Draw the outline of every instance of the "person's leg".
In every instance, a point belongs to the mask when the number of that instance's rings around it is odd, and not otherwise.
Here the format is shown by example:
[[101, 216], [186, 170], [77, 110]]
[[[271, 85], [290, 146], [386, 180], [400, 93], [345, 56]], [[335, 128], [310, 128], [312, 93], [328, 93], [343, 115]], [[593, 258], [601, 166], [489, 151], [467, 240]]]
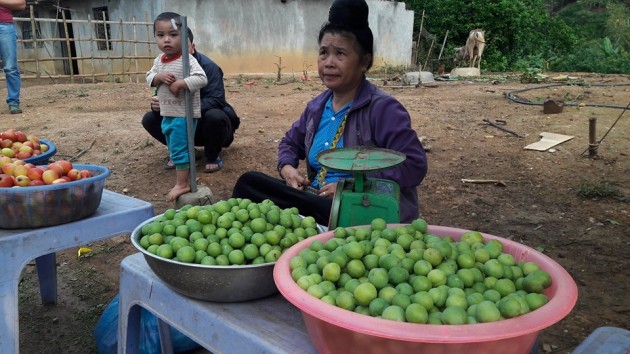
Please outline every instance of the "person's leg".
[[176, 183], [174, 187], [170, 190], [167, 196], [167, 201], [171, 202], [176, 200], [180, 196], [191, 191], [189, 179], [190, 173], [189, 168], [186, 168], [181, 170], [177, 169], [176, 172]]
[[167, 145], [166, 138], [161, 127], [163, 117], [158, 112], [150, 111], [143, 116], [141, 123], [144, 128], [154, 139], [158, 140], [161, 144]]
[[[3, 64], [3, 69], [6, 79], [8, 93], [6, 103], [10, 106], [17, 106], [19, 109], [20, 101], [20, 94], [21, 84], [20, 71], [17, 59], [17, 36], [14, 24], [0, 24], [0, 54]], [[21, 113], [21, 109], [19, 112], [11, 110], [11, 113]]]
[[[155, 139], [162, 144], [167, 145], [167, 142], [161, 126], [163, 118], [158, 112], [150, 111], [145, 113], [142, 119], [141, 123], [144, 129]], [[166, 160], [164, 163], [164, 169], [169, 170], [176, 168], [169, 156]]]
[[[167, 201], [174, 201], [181, 195], [190, 192], [189, 170], [191, 158], [189, 158], [186, 122], [186, 118], [180, 118], [164, 117], [161, 126], [169, 148], [170, 157], [176, 168], [176, 184], [169, 192], [167, 196]], [[193, 120], [195, 125], [197, 119]]]
[[272, 200], [278, 206], [283, 209], [292, 207], [296, 207], [300, 213], [305, 216], [313, 216], [319, 224], [328, 225], [330, 213], [332, 205], [332, 199], [318, 196], [314, 194], [298, 190], [286, 185], [285, 181], [275, 178], [269, 176], [259, 172], [246, 172], [238, 178], [234, 187], [232, 197], [239, 198], [247, 198], [257, 203], [261, 202], [266, 199]]
[[[143, 117], [141, 122], [144, 128], [150, 135], [161, 143], [167, 145], [166, 139], [161, 127], [162, 121], [162, 116], [160, 116], [159, 112], [149, 111]], [[164, 164], [164, 168], [168, 170], [176, 168], [174, 164], [169, 157]], [[200, 151], [196, 151], [196, 156], [196, 160], [200, 160], [201, 156], [197, 154]]]
[[232, 133], [229, 118], [223, 110], [216, 109], [212, 109], [207, 111], [201, 119], [196, 130], [195, 139], [195, 145], [203, 145], [204, 147], [206, 159], [206, 170], [211, 170], [218, 167], [214, 163], [219, 157], [223, 146]]

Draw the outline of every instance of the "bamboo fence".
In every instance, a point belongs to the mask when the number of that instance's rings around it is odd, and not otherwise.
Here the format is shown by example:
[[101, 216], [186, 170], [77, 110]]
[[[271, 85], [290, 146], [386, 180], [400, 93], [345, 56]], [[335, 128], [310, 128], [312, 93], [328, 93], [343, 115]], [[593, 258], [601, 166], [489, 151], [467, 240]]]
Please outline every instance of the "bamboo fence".
[[[157, 50], [153, 36], [153, 22], [148, 20], [148, 13], [145, 17], [145, 21], [137, 21], [134, 16], [131, 21], [93, 19], [88, 15], [88, 20], [66, 19], [64, 11], [60, 12], [60, 18], [36, 18], [31, 5], [30, 18], [15, 17], [16, 30], [20, 32], [21, 23], [29, 23], [33, 36], [24, 40], [18, 35], [18, 63], [22, 70], [22, 80], [47, 78], [55, 82], [56, 80], [73, 82], [80, 81], [122, 81], [139, 82], [144, 79], [147, 69], [157, 54]], [[52, 38], [41, 38], [40, 24], [52, 23], [51, 28], [57, 29]], [[50, 50], [57, 45], [65, 46], [63, 57]], [[48, 63], [52, 63], [52, 67], [65, 69], [57, 69], [51, 73], [44, 67]], [[101, 29], [117, 29], [117, 31], [100, 30], [100, 39], [96, 29], [97, 25], [102, 25]], [[140, 27], [146, 35], [146, 39], [137, 38]], [[99, 50], [99, 41], [104, 48]], [[116, 33], [116, 36], [108, 37], [112, 33]], [[80, 33], [83, 37], [75, 35]], [[104, 13], [101, 18], [106, 18]], [[86, 42], [90, 45], [81, 44]]]

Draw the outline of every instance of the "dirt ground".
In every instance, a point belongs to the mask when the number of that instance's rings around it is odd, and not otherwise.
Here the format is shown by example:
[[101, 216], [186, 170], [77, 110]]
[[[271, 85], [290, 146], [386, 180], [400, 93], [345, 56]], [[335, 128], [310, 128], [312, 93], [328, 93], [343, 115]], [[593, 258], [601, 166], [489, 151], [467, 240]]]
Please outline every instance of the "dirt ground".
[[[373, 77], [373, 82], [400, 100], [410, 112], [413, 125], [428, 151], [429, 173], [420, 188], [421, 215], [430, 223], [481, 231], [512, 239], [541, 250], [568, 270], [578, 285], [579, 295], [576, 306], [567, 317], [542, 332], [540, 349], [544, 352], [568, 353], [600, 325], [630, 328], [630, 262], [627, 255], [630, 249], [630, 171], [629, 150], [630, 112], [626, 112], [611, 131], [607, 132], [621, 114], [621, 109], [567, 106], [562, 114], [544, 115], [541, 106], [519, 104], [509, 101], [504, 95], [514, 90], [538, 86], [521, 84], [517, 75], [486, 76], [475, 80], [439, 81], [432, 87], [401, 87], [399, 81], [381, 75]], [[60, 84], [43, 82], [37, 85], [28, 82], [23, 89], [23, 115], [10, 115], [4, 107], [0, 113], [0, 129], [13, 127], [53, 141], [59, 149], [56, 157], [109, 167], [112, 172], [106, 183], [107, 189], [152, 202], [157, 215], [173, 205], [165, 202], [166, 193], [174, 184], [174, 172], [161, 169], [167, 149], [155, 141], [143, 130], [139, 120], [149, 105], [149, 91], [140, 83]], [[22, 353], [96, 353], [92, 331], [104, 308], [118, 291], [119, 264], [122, 258], [136, 252], [127, 234], [103, 242], [88, 245], [94, 252], [77, 258], [77, 248], [58, 253], [59, 304], [52, 306], [41, 306], [34, 262], [25, 268], [20, 288], [20, 344]], [[210, 187], [217, 200], [229, 198], [235, 179], [245, 171], [254, 170], [275, 174], [277, 144], [293, 120], [297, 118], [308, 101], [324, 89], [319, 80], [301, 81], [289, 76], [278, 83], [269, 78], [257, 76], [234, 76], [225, 79], [227, 97], [243, 120], [234, 144], [223, 152], [225, 167], [216, 174], [198, 173], [199, 183]], [[626, 106], [630, 98], [630, 77], [571, 74], [589, 83], [624, 84], [620, 86], [562, 86], [524, 92], [518, 96], [535, 102], [550, 98], [580, 103], [595, 103]], [[525, 150], [524, 146], [538, 141], [542, 132], [565, 134], [575, 137], [545, 152]], [[583, 154], [589, 146], [589, 117], [597, 118], [597, 140], [608, 133], [592, 159]], [[485, 123], [482, 119], [503, 122], [501, 126], [524, 136], [520, 137]], [[498, 184], [463, 183], [462, 179], [499, 180]]]

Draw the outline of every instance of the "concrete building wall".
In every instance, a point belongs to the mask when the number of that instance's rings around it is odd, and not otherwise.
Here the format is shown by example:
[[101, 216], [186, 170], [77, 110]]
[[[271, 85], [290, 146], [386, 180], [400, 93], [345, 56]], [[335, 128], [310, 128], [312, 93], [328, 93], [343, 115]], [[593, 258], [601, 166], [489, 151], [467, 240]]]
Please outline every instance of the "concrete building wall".
[[[247, 73], [276, 73], [281, 62], [283, 73], [316, 70], [317, 47], [317, 36], [320, 28], [327, 18], [331, 0], [288, 0], [284, 3], [279, 0], [121, 0], [64, 0], [64, 5], [71, 10], [72, 20], [94, 20], [93, 9], [99, 7], [107, 7], [110, 21], [137, 22], [152, 22], [156, 15], [164, 11], [172, 11], [187, 16], [188, 24], [195, 32], [195, 42], [199, 51], [207, 55], [220, 65], [226, 74]], [[384, 65], [399, 66], [409, 66], [411, 58], [414, 11], [407, 11], [403, 2], [372, 0], [367, 0], [370, 9], [369, 22], [375, 38], [375, 67]], [[153, 38], [151, 25], [121, 25], [109, 24], [112, 39], [127, 38], [152, 42], [146, 44], [113, 42], [110, 50], [99, 50], [95, 42], [75, 42], [76, 56], [83, 57], [131, 56], [136, 55], [156, 56], [159, 52]], [[80, 73], [136, 71], [136, 61], [107, 60], [77, 60]], [[82, 39], [95, 38], [94, 25], [73, 23], [74, 37]], [[152, 59], [140, 60], [140, 71], [146, 71], [151, 66]], [[62, 56], [64, 49], [61, 43], [53, 44], [55, 56]], [[57, 63], [54, 70], [60, 73], [67, 69]], [[50, 24], [47, 33], [54, 37], [54, 27]], [[32, 52], [24, 51], [25, 55], [33, 56]]]
[[[311, 0], [282, 2], [277, 0], [253, 0], [209, 1], [199, 0], [184, 2], [168, 0], [170, 10], [188, 16], [189, 27], [194, 28], [198, 50], [210, 55], [228, 73], [257, 72], [276, 72], [281, 56], [283, 71], [300, 72], [307, 68], [316, 69], [317, 45], [317, 36], [322, 25], [327, 20], [329, 7], [332, 1], [315, 1]], [[367, 2], [370, 8], [369, 22], [375, 38], [375, 66], [387, 65], [400, 66], [409, 66], [411, 58], [414, 11], [406, 11], [404, 2], [396, 2], [372, 0]]]

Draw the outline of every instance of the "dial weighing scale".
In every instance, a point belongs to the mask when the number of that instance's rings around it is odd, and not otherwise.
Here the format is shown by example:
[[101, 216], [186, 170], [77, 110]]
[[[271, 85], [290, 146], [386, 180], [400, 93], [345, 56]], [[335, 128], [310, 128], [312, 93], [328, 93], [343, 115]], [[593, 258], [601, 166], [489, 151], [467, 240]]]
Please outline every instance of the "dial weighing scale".
[[371, 147], [359, 147], [337, 148], [320, 152], [317, 157], [319, 163], [328, 169], [352, 174], [353, 178], [339, 181], [334, 195], [328, 227], [332, 230], [337, 227], [341, 227], [361, 225], [369, 225], [374, 218], [382, 218], [388, 223], [400, 223], [399, 210], [400, 188], [396, 182], [389, 180], [373, 178], [367, 178], [366, 174], [392, 169], [402, 164], [407, 157], [403, 154], [393, 150]]

